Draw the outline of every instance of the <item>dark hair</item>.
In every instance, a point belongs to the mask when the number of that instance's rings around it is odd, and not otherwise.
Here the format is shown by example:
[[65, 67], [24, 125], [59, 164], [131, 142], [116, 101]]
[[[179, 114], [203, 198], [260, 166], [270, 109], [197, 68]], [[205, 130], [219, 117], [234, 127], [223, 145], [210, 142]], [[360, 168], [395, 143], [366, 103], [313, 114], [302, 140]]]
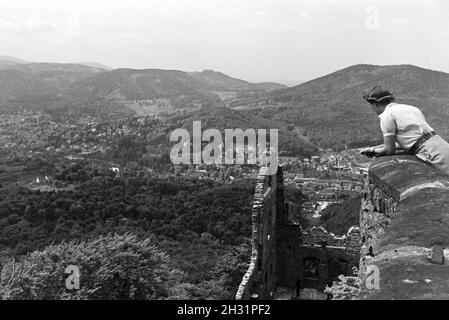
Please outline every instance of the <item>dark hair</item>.
[[364, 94], [363, 98], [368, 102], [372, 104], [388, 104], [394, 101], [395, 101], [395, 99], [393, 95], [389, 90], [385, 89], [380, 86], [376, 86], [373, 88], [368, 92]]
[[376, 104], [386, 105], [391, 103], [395, 101], [396, 100], [394, 96], [390, 96], [392, 97], [388, 97], [381, 99], [380, 100], [380, 101], [373, 102]]

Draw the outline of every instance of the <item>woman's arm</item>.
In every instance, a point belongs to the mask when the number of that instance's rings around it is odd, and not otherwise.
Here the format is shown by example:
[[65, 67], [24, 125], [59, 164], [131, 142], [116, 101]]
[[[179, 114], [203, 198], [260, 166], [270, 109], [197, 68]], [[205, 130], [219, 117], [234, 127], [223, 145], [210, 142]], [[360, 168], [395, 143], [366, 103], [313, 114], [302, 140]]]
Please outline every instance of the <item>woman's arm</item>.
[[388, 136], [384, 136], [384, 144], [373, 149], [374, 156], [383, 156], [392, 155], [396, 153], [396, 136], [394, 135], [390, 135]]
[[395, 135], [387, 135], [389, 136], [384, 136], [384, 144], [364, 149], [359, 152], [369, 157], [376, 156], [381, 156], [392, 155], [396, 153], [396, 150], [402, 150], [402, 148], [397, 144]]

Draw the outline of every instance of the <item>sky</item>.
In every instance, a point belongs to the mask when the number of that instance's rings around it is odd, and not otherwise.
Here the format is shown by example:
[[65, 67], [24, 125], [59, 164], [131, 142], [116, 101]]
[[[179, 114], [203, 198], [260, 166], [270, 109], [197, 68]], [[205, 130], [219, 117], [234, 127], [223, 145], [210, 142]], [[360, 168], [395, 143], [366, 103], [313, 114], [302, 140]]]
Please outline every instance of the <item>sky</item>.
[[399, 64], [412, 64], [426, 68], [449, 72], [449, 1], [443, 0], [191, 0], [0, 0], [0, 55], [12, 56], [31, 61], [59, 63], [92, 61], [114, 67], [174, 69], [186, 71], [217, 70], [238, 78], [254, 82], [273, 81], [291, 85], [325, 75], [354, 64], [365, 63], [382, 65]]

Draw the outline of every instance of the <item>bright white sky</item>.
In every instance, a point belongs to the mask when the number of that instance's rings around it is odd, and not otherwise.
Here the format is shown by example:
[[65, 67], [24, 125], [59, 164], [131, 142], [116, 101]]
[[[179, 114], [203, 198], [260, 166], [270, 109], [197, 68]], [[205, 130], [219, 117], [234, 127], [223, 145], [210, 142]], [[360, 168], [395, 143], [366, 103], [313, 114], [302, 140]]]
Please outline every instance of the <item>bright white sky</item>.
[[71, 62], [92, 61], [116, 67], [175, 69], [189, 71], [208, 69], [219, 70], [232, 76], [250, 81], [276, 81], [291, 84], [315, 78], [351, 65], [361, 63], [382, 64], [399, 64], [408, 63], [449, 73], [449, 1], [445, 0], [269, 0], [26, 0], [0, 0], [0, 55], [8, 55], [32, 61]]

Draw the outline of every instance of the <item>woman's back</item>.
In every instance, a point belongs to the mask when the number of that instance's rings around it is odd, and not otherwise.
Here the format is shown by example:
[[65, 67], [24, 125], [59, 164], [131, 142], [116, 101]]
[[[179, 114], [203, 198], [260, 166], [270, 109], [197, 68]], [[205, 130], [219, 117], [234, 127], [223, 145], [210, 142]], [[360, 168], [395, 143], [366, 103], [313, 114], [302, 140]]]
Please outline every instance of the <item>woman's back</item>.
[[385, 136], [392, 135], [396, 135], [396, 140], [401, 147], [405, 150], [409, 150], [418, 139], [420, 137], [425, 133], [432, 132], [433, 128], [427, 123], [424, 116], [420, 110], [414, 106], [403, 104], [393, 103], [387, 105], [384, 112], [379, 115], [381, 129], [384, 135]]

